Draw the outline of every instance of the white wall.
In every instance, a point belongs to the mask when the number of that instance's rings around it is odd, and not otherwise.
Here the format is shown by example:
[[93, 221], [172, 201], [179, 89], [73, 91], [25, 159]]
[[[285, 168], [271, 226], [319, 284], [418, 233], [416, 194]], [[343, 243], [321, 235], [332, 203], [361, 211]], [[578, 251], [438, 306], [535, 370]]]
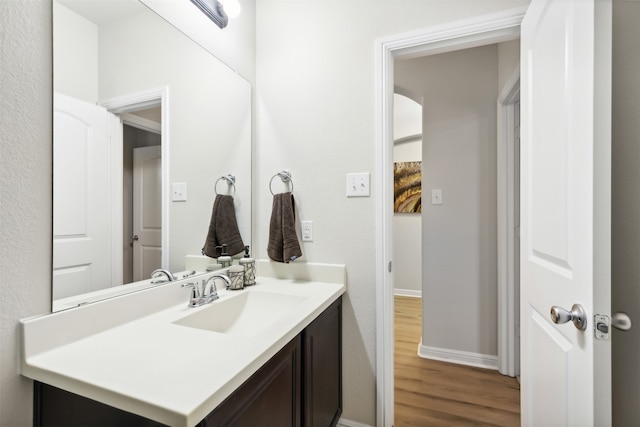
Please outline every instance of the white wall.
[[[292, 170], [300, 220], [314, 220], [314, 242], [303, 244], [301, 261], [346, 263], [348, 278], [348, 291], [344, 303], [344, 382], [344, 419], [371, 425], [375, 423], [376, 409], [375, 360], [376, 280], [373, 266], [375, 262], [375, 193], [374, 110], [375, 40], [380, 37], [519, 6], [526, 5], [528, 1], [425, 1], [364, 2], [356, 0], [299, 1], [290, 0], [258, 0], [257, 5], [257, 95], [258, 121], [257, 206], [256, 256], [264, 257], [267, 244], [267, 233], [272, 199], [268, 189], [269, 179], [277, 172], [285, 168]], [[345, 198], [346, 172], [372, 171], [372, 198]], [[492, 105], [495, 114], [495, 98]]]
[[[422, 345], [432, 348], [467, 352], [491, 356], [497, 356], [497, 269], [496, 206], [497, 202], [496, 163], [496, 101], [498, 94], [498, 51], [497, 44], [476, 48], [396, 62], [395, 83], [422, 96], [423, 102], [423, 192], [429, 195], [432, 189], [442, 189], [443, 205], [431, 205], [430, 198], [423, 203], [422, 225], [423, 269], [422, 273], [423, 317]], [[452, 316], [454, 311], [465, 315]]]
[[97, 25], [64, 6], [54, 0], [53, 8], [57, 23], [54, 27], [54, 49], [56, 53], [53, 64], [54, 87], [56, 91], [93, 104], [98, 102], [98, 29]]
[[640, 426], [640, 408], [638, 404], [640, 393], [640, 370], [637, 365], [640, 358], [640, 262], [640, 193], [638, 185], [640, 181], [640, 56], [638, 49], [640, 38], [640, 2], [613, 1], [613, 88], [612, 145], [613, 149], [612, 166], [612, 312], [621, 311], [629, 314], [634, 324], [630, 331], [622, 332], [614, 329], [612, 333], [613, 363], [613, 414], [614, 426]]
[[51, 192], [52, 130], [51, 37], [51, 4], [43, 1], [0, 1], [0, 183], [0, 225], [2, 236], [0, 245], [0, 426], [32, 426], [32, 382], [19, 375], [18, 319], [50, 311], [51, 304]]
[[[394, 213], [393, 218], [393, 282], [396, 295], [413, 296], [421, 296], [422, 290], [422, 220], [421, 213]], [[422, 161], [422, 138], [398, 142], [403, 138], [420, 136], [422, 132], [422, 108], [420, 104], [404, 95], [394, 94], [394, 145], [393, 156], [394, 162], [409, 162]]]

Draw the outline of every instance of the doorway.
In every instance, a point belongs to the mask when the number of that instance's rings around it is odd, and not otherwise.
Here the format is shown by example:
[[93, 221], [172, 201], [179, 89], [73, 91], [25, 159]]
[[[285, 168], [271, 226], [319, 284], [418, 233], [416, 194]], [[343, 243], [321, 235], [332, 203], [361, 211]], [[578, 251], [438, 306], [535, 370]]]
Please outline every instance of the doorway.
[[393, 104], [392, 99], [394, 80], [394, 60], [400, 57], [412, 57], [428, 55], [512, 40], [519, 37], [519, 26], [525, 11], [521, 10], [497, 14], [494, 19], [472, 20], [452, 26], [449, 32], [436, 31], [418, 36], [414, 33], [409, 35], [380, 40], [377, 47], [377, 111], [379, 115], [378, 126], [376, 130], [378, 147], [377, 151], [378, 185], [381, 190], [377, 210], [378, 229], [377, 276], [377, 312], [381, 314], [378, 318], [377, 328], [381, 337], [377, 343], [377, 384], [379, 392], [377, 396], [377, 425], [389, 426], [393, 424], [393, 298], [392, 252], [390, 247], [393, 233], [391, 225], [393, 200], [392, 183], [392, 146], [393, 134], [391, 122]]
[[[517, 376], [517, 298], [510, 298], [517, 283], [517, 236], [507, 231], [517, 224], [517, 146], [517, 107], [515, 103], [519, 93], [519, 39], [511, 41], [398, 61], [394, 65], [394, 207], [393, 230], [395, 295], [409, 295], [404, 288], [410, 287], [412, 277], [418, 280], [418, 296], [424, 295], [420, 326], [420, 340], [415, 344], [421, 358], [496, 370], [505, 375]], [[400, 189], [409, 188], [405, 165], [417, 160], [424, 166], [423, 175], [421, 212], [411, 230], [406, 229], [410, 213], [398, 211]], [[416, 130], [408, 133], [418, 134], [417, 148], [412, 150], [402, 128], [408, 127], [403, 98], [397, 92], [410, 94], [411, 98], [419, 100]], [[507, 291], [502, 314], [498, 305], [498, 266], [506, 270]], [[405, 262], [413, 253], [424, 254], [414, 261], [418, 268]], [[496, 171], [504, 171], [501, 181], [505, 188], [499, 191]], [[395, 377], [395, 392], [405, 394], [398, 382], [404, 377]], [[414, 235], [418, 236], [419, 248], [410, 247]], [[498, 123], [505, 128], [498, 143]], [[505, 210], [499, 222], [497, 209], [504, 206]], [[499, 247], [506, 259], [497, 261]], [[449, 316], [452, 308], [464, 316]], [[396, 397], [396, 409], [406, 406]], [[498, 120], [503, 108], [508, 113]], [[498, 147], [505, 152], [498, 157]], [[496, 111], [496, 99], [501, 107]]]
[[[153, 270], [161, 267], [161, 187], [161, 107], [152, 108], [122, 115], [123, 125], [123, 282], [128, 283], [148, 278]], [[150, 208], [146, 215], [145, 206]]]
[[[488, 368], [496, 369], [498, 340], [497, 251], [497, 120], [496, 101], [499, 95], [499, 65], [504, 62], [513, 70], [519, 62], [518, 39], [507, 42], [396, 61], [394, 65], [394, 86], [415, 94], [422, 102], [421, 130], [422, 136], [421, 149], [423, 199], [421, 220], [422, 230], [416, 229], [414, 234], [421, 235], [422, 258], [417, 263], [422, 266], [423, 334], [419, 354], [423, 357]], [[399, 227], [395, 227], [394, 244], [406, 238]], [[398, 268], [406, 255], [401, 255], [396, 251], [395, 263]], [[448, 316], [453, 307], [465, 316]], [[400, 214], [394, 213], [394, 227], [397, 221]], [[400, 274], [396, 268], [394, 279]], [[432, 329], [428, 325], [440, 325]]]
[[[123, 124], [121, 132], [124, 132], [124, 125], [155, 134], [159, 135], [160, 143], [160, 201], [160, 209], [161, 241], [160, 268], [168, 268], [169, 262], [169, 205], [170, 201], [169, 186], [170, 143], [169, 132], [169, 87], [163, 87], [107, 100], [101, 103], [107, 110], [119, 116]], [[135, 234], [125, 229], [124, 220], [114, 226], [113, 232], [121, 243], [115, 252], [121, 262], [117, 267], [120, 273], [133, 274], [131, 269], [124, 265], [130, 257], [123, 252], [128, 252]], [[117, 206], [120, 218], [124, 218], [127, 214], [123, 206], [124, 196], [121, 195], [113, 204]], [[114, 154], [115, 158], [124, 159], [124, 143], [114, 148], [120, 151]], [[122, 180], [119, 185], [123, 192], [128, 191]], [[120, 173], [120, 179], [125, 178]], [[124, 283], [131, 283], [125, 279]]]

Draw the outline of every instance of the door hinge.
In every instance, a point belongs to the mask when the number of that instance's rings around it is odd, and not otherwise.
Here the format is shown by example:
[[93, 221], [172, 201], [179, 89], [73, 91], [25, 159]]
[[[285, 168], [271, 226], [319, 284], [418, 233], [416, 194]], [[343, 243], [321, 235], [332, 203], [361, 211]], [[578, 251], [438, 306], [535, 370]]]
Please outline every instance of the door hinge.
[[391, 273], [392, 271], [392, 261], [389, 261], [388, 266], [388, 272]]
[[605, 315], [595, 314], [594, 317], [594, 335], [596, 339], [603, 340], [608, 340], [610, 335], [609, 331], [610, 329], [610, 320], [609, 316]]

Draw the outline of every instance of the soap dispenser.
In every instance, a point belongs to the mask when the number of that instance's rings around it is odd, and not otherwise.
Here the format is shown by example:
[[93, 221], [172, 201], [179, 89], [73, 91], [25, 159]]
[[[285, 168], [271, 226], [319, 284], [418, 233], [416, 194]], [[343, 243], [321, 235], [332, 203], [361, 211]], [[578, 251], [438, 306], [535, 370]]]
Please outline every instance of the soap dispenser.
[[232, 263], [232, 259], [227, 252], [227, 245], [225, 244], [220, 245], [222, 246], [216, 246], [216, 249], [220, 249], [221, 250], [221, 254], [218, 258], [217, 260], [220, 265], [224, 268], [230, 267]]
[[244, 286], [247, 286], [256, 284], [255, 277], [255, 260], [250, 257], [249, 250], [250, 246], [244, 246], [245, 253], [244, 257], [239, 260], [240, 265], [244, 266], [245, 270], [244, 275]]

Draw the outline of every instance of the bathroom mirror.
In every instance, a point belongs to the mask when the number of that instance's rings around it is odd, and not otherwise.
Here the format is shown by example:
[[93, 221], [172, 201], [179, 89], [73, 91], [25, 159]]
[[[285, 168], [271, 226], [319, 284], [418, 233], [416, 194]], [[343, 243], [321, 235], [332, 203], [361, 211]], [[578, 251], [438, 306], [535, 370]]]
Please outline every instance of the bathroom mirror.
[[[175, 273], [186, 270], [185, 256], [200, 255], [207, 234], [216, 193], [234, 195], [238, 227], [245, 246], [251, 244], [251, 84], [138, 0], [53, 0], [54, 169], [53, 272], [53, 311], [153, 286], [149, 273], [159, 267]], [[220, 177], [235, 175], [235, 186]]]

